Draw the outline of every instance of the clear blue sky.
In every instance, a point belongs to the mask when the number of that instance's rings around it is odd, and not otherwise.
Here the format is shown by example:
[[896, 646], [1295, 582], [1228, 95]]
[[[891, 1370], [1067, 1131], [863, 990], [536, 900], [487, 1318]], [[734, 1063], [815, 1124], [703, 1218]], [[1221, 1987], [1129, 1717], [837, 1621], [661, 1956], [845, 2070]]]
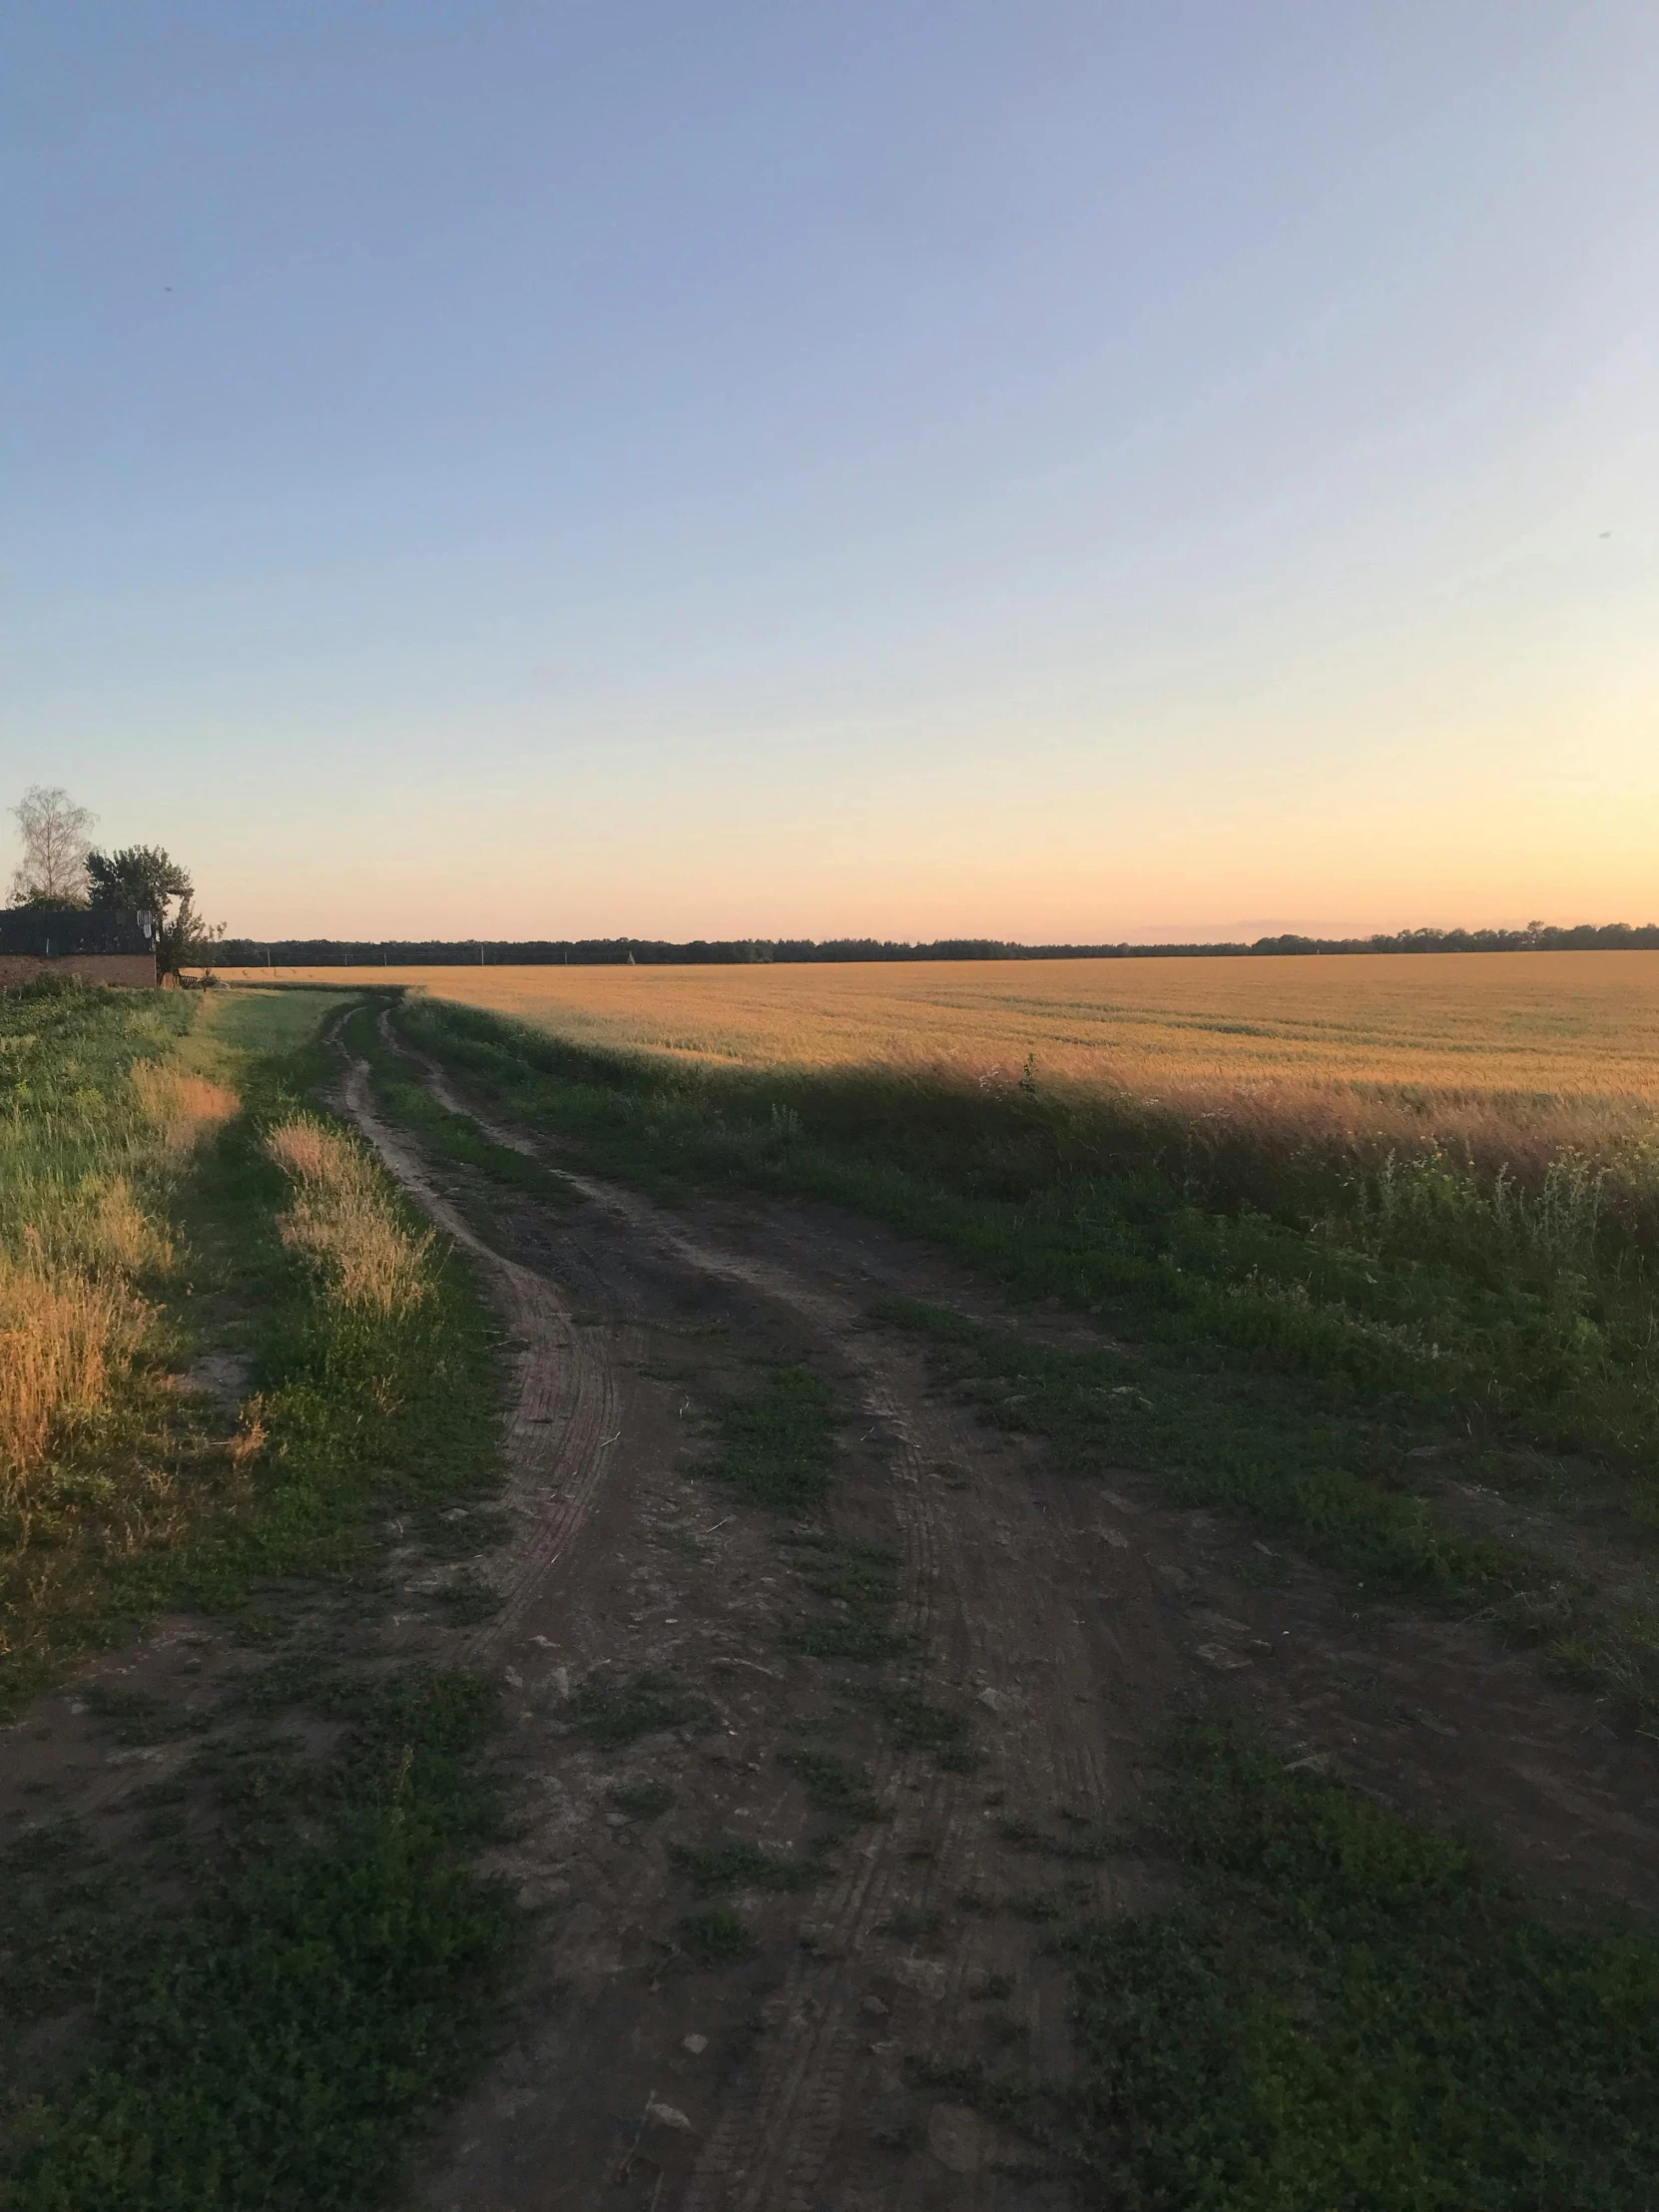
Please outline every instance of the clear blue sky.
[[420, 4], [11, 0], [0, 41], [4, 501], [0, 794], [64, 783], [114, 841], [162, 840], [193, 863], [211, 911], [252, 932], [1119, 935], [1659, 914], [1659, 7], [1594, 0], [1095, 4]]

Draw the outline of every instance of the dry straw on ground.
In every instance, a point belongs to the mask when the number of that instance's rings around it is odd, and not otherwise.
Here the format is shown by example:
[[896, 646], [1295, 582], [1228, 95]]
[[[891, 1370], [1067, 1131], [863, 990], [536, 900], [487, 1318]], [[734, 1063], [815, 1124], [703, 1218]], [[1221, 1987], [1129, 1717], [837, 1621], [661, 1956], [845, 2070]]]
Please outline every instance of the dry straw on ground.
[[308, 1116], [297, 1117], [271, 1131], [267, 1149], [295, 1185], [296, 1195], [280, 1226], [284, 1243], [313, 1262], [325, 1276], [332, 1296], [347, 1307], [396, 1318], [411, 1312], [431, 1294], [425, 1263], [432, 1236], [411, 1237], [393, 1215], [377, 1168], [360, 1146], [344, 1133]]

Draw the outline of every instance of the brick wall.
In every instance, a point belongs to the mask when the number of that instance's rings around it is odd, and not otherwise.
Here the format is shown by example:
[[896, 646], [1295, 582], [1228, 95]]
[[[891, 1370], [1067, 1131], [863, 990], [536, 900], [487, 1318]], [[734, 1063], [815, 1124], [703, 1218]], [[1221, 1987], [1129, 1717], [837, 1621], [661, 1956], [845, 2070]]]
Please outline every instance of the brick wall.
[[156, 961], [154, 954], [89, 954], [47, 958], [24, 955], [0, 955], [0, 987], [13, 986], [32, 980], [43, 973], [71, 974], [87, 981], [131, 988], [156, 988], [158, 981]]

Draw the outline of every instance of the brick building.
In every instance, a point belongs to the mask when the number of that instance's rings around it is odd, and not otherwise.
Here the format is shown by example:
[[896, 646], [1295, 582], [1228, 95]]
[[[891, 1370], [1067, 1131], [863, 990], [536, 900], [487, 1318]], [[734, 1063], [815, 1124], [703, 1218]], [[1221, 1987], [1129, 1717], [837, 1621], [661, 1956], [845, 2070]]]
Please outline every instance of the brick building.
[[80, 909], [14, 908], [0, 912], [0, 986], [13, 987], [46, 973], [70, 974], [84, 980], [131, 988], [156, 988], [159, 981], [153, 918], [148, 914], [96, 908]]

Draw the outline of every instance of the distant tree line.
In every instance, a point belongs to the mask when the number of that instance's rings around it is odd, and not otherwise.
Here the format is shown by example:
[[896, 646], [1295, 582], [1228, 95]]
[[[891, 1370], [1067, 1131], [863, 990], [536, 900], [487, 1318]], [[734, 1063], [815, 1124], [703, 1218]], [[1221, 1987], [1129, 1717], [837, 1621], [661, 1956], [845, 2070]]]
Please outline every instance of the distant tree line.
[[1419, 929], [1350, 938], [1323, 938], [1286, 934], [1246, 942], [1032, 944], [962, 937], [922, 943], [858, 938], [827, 940], [693, 940], [685, 943], [628, 938], [569, 940], [267, 940], [228, 938], [215, 947], [215, 959], [224, 966], [432, 965], [788, 964], [935, 960], [1020, 960], [1085, 958], [1198, 957], [1659, 948], [1659, 923], [1552, 926], [1537, 922], [1520, 929]]

